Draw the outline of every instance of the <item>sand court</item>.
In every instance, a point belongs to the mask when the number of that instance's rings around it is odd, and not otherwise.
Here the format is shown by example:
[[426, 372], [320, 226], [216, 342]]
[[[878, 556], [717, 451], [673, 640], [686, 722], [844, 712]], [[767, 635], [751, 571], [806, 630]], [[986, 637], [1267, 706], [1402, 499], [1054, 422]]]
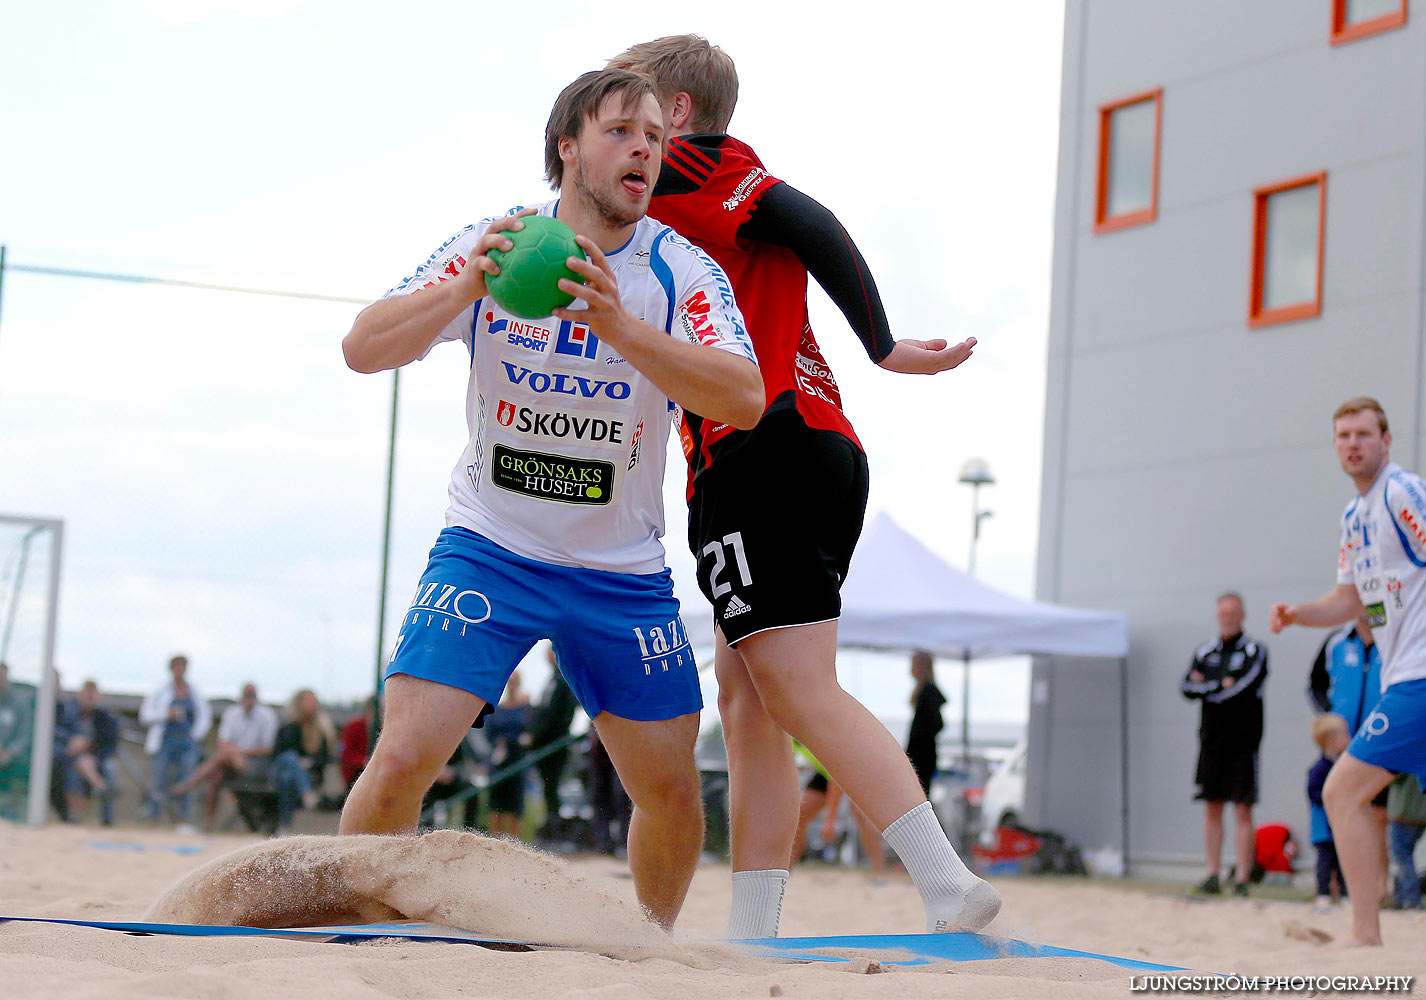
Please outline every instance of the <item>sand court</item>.
[[[1007, 957], [901, 966], [894, 951], [875, 957], [850, 949], [844, 962], [787, 962], [709, 940], [721, 934], [728, 907], [728, 869], [716, 863], [701, 867], [672, 938], [641, 916], [624, 864], [603, 857], [562, 861], [475, 835], [446, 832], [417, 841], [412, 838], [294, 838], [282, 841], [180, 835], [167, 831], [0, 827], [0, 915], [114, 921], [301, 922], [343, 913], [351, 917], [391, 911], [399, 919], [469, 926], [493, 937], [546, 940], [559, 947], [515, 953], [447, 942], [383, 939], [352, 945], [267, 937], [194, 938], [138, 936], [86, 927], [11, 922], [0, 924], [0, 979], [5, 997], [263, 997], [298, 995], [325, 997], [579, 997], [1032, 997], [1121, 995], [1138, 972], [1089, 957]], [[1314, 915], [1307, 905], [1236, 899], [1199, 903], [1081, 880], [1001, 879], [1006, 908], [990, 929], [994, 938], [1019, 939], [1092, 953], [1207, 971], [1291, 975], [1414, 975], [1426, 969], [1426, 916], [1383, 913], [1387, 947], [1368, 951], [1335, 948], [1346, 935], [1346, 914]], [[909, 881], [873, 888], [859, 872], [808, 866], [794, 873], [781, 926], [787, 938], [861, 934], [911, 934], [920, 928], [921, 905]]]

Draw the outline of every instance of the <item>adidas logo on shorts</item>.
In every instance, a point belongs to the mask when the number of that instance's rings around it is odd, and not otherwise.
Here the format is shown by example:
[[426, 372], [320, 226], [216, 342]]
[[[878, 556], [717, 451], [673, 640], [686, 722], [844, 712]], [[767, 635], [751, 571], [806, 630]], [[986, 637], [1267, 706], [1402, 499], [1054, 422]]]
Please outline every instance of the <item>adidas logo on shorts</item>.
[[736, 616], [750, 611], [752, 609], [736, 595], [732, 595], [722, 617], [726, 620]]

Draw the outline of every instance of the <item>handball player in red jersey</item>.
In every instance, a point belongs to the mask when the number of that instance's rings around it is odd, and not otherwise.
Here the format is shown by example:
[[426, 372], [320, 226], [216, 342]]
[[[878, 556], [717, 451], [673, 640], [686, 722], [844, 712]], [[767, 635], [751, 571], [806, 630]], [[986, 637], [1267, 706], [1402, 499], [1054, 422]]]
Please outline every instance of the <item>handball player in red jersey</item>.
[[[636, 45], [609, 63], [653, 79], [669, 139], [649, 215], [672, 227], [723, 267], [746, 320], [763, 375], [767, 406], [756, 428], [746, 432], [684, 411], [681, 432], [689, 465], [690, 539], [701, 589], [714, 606], [719, 703], [730, 766], [733, 898], [728, 937], [776, 936], [800, 796], [789, 734], [807, 746], [895, 849], [923, 897], [929, 931], [980, 930], [1000, 909], [999, 892], [969, 871], [953, 850], [898, 742], [868, 710], [840, 687], [835, 673], [840, 591], [864, 517], [868, 488], [867, 457], [841, 408], [838, 387], [813, 337], [805, 301], [809, 272], [830, 295], [878, 365], [902, 373], [936, 374], [967, 360], [975, 342], [894, 340], [866, 262], [831, 211], [769, 173], [749, 146], [725, 133], [737, 99], [738, 76], [730, 56], [698, 36], [682, 34]], [[689, 335], [699, 337], [703, 319], [694, 302], [677, 317]]]

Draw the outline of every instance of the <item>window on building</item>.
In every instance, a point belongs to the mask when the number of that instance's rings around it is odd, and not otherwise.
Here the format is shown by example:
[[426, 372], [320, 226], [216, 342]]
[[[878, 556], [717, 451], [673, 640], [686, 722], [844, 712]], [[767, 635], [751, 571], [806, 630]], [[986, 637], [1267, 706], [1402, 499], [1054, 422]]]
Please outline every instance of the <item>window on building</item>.
[[1332, 44], [1339, 44], [1402, 26], [1406, 23], [1408, 0], [1332, 0]]
[[1100, 106], [1098, 182], [1095, 232], [1103, 232], [1154, 221], [1157, 211], [1159, 154], [1162, 112], [1162, 89], [1157, 89]]
[[1322, 265], [1325, 222], [1325, 172], [1280, 182], [1255, 190], [1254, 250], [1249, 325], [1257, 326], [1300, 319], [1319, 315], [1321, 310]]

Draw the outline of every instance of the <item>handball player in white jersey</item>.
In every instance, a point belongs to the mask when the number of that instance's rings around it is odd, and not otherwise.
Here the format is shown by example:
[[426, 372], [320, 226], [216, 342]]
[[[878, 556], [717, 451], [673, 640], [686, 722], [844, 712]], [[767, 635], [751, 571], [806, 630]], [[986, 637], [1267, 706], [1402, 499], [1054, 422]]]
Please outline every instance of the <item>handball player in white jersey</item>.
[[[712, 260], [645, 214], [661, 166], [661, 112], [647, 79], [623, 70], [588, 72], [560, 93], [546, 130], [546, 177], [560, 194], [555, 201], [467, 227], [440, 247], [420, 269], [359, 315], [342, 346], [349, 366], [365, 373], [395, 368], [423, 357], [440, 341], [461, 340], [472, 366], [467, 397], [468, 446], [453, 470], [446, 521], [405, 617], [386, 675], [384, 720], [380, 739], [342, 814], [341, 833], [404, 833], [416, 830], [422, 796], [464, 735], [497, 702], [511, 672], [538, 639], [551, 638], [560, 667], [600, 734], [634, 804], [627, 847], [638, 899], [664, 927], [673, 925], [702, 847], [701, 789], [692, 754], [701, 706], [696, 666], [683, 631], [663, 552], [662, 480], [666, 442], [676, 406], [747, 429], [756, 424], [763, 406], [762, 380], [727, 278]], [[503, 311], [487, 293], [486, 275], [499, 272], [487, 253], [514, 247], [505, 233], [523, 228], [521, 217], [536, 212], [569, 223], [590, 260], [570, 262], [588, 283], [561, 282], [577, 302], [545, 319], [525, 321]], [[697, 337], [684, 338], [689, 313], [698, 315]]]
[[1426, 482], [1388, 459], [1391, 436], [1386, 415], [1377, 400], [1361, 396], [1343, 403], [1334, 414], [1335, 448], [1343, 469], [1359, 491], [1347, 506], [1342, 519], [1336, 588], [1314, 601], [1300, 605], [1274, 604], [1269, 621], [1274, 633], [1290, 625], [1336, 626], [1365, 613], [1382, 656], [1382, 696], [1328, 776], [1323, 795], [1352, 904], [1354, 944], [1381, 945], [1378, 903], [1385, 888], [1380, 825], [1372, 820], [1371, 800], [1399, 773], [1414, 774], [1426, 789]]

